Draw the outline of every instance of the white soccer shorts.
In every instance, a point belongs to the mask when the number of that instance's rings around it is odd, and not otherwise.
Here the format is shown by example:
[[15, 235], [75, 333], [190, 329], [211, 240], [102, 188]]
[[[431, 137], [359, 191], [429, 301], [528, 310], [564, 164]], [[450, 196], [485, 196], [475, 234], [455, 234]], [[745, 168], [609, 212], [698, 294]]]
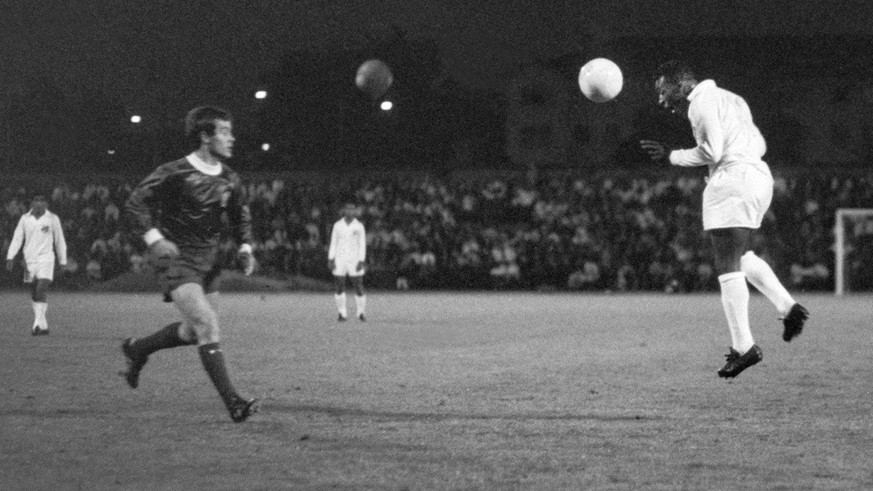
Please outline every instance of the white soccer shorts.
[[771, 203], [773, 195], [773, 179], [768, 169], [752, 165], [733, 165], [724, 169], [720, 169], [711, 176], [703, 192], [702, 216], [704, 230], [736, 227], [758, 229]]
[[359, 261], [355, 260], [351, 261], [347, 261], [335, 260], [335, 267], [332, 273], [335, 276], [339, 276], [343, 277], [347, 275], [351, 277], [356, 277], [364, 275], [364, 269], [357, 271], [357, 265]]
[[36, 279], [53, 281], [54, 271], [54, 262], [42, 261], [33, 263], [27, 262], [24, 274], [24, 283], [32, 283]]

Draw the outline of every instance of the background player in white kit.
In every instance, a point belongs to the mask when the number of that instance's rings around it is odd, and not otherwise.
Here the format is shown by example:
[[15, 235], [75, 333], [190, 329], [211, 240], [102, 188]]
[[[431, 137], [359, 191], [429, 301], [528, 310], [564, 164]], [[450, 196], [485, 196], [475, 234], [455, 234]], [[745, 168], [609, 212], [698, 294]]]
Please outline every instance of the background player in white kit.
[[672, 150], [663, 143], [649, 140], [640, 141], [642, 146], [654, 160], [667, 160], [674, 165], [688, 167], [708, 165], [709, 177], [703, 195], [703, 227], [710, 233], [714, 249], [715, 266], [718, 272], [723, 306], [731, 332], [732, 344], [726, 364], [718, 373], [723, 378], [733, 377], [762, 360], [762, 352], [753, 340], [748, 319], [749, 292], [746, 280], [750, 282], [776, 306], [784, 324], [783, 339], [788, 341], [800, 334], [809, 312], [794, 300], [765, 262], [748, 249], [752, 230], [759, 228], [772, 199], [773, 181], [769, 168], [762, 158], [766, 151], [766, 143], [753, 121], [749, 107], [743, 98], [719, 87], [711, 80], [698, 81], [690, 67], [682, 62], [670, 61], [658, 68], [655, 85], [661, 106], [688, 117], [697, 145], [694, 149]]
[[364, 267], [366, 256], [366, 235], [364, 226], [357, 218], [357, 207], [352, 203], [345, 203], [343, 210], [343, 217], [333, 225], [328, 256], [328, 266], [334, 276], [336, 288], [335, 297], [336, 306], [339, 313], [338, 321], [345, 321], [348, 317], [346, 293], [345, 293], [347, 275], [355, 289], [356, 316], [361, 321], [365, 321], [366, 298], [363, 286]]
[[14, 269], [14, 260], [22, 246], [25, 263], [24, 283], [31, 283], [31, 295], [34, 314], [34, 324], [31, 331], [33, 335], [47, 335], [49, 331], [46, 317], [47, 305], [46, 292], [54, 277], [56, 255], [60, 266], [67, 267], [67, 248], [59, 217], [49, 211], [44, 197], [38, 194], [32, 199], [30, 211], [21, 216], [15, 230], [8, 250], [6, 267], [9, 272]]

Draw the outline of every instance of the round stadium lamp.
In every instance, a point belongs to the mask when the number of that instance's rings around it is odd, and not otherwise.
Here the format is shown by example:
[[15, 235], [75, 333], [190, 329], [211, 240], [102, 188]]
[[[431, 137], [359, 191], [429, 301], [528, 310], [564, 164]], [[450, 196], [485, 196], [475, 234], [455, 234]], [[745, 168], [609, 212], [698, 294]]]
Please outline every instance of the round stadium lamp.
[[271, 147], [269, 143], [263, 143], [261, 146], [261, 150], [265, 152], [269, 151]]
[[267, 96], [267, 91], [265, 90], [257, 90], [254, 95], [256, 99], [261, 100], [265, 99]]
[[393, 108], [393, 104], [390, 100], [386, 100], [382, 102], [381, 101], [380, 108], [382, 111], [391, 111]]
[[138, 124], [142, 121], [142, 120], [141, 116], [137, 115], [132, 115], [130, 119], [131, 123]]

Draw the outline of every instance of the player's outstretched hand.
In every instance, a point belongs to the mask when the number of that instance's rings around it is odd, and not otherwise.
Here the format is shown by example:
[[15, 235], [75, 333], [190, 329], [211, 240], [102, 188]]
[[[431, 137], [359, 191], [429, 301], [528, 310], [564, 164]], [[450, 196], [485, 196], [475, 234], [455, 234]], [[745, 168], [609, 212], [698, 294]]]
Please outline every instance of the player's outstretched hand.
[[172, 241], [165, 239], [160, 239], [151, 245], [150, 250], [154, 257], [164, 260], [174, 258], [179, 255], [178, 247]]
[[663, 143], [652, 140], [641, 140], [640, 144], [643, 150], [647, 152], [652, 160], [658, 162], [667, 160], [671, 151], [669, 147]]
[[11, 272], [14, 268], [14, 260], [9, 259], [9, 260], [6, 261], [6, 270]]
[[328, 263], [328, 268], [330, 271], [334, 271], [335, 269], [335, 260], [329, 260]]
[[254, 272], [256, 264], [255, 258], [251, 252], [242, 250], [238, 253], [238, 257], [240, 264], [241, 268], [246, 276], [250, 276]]
[[360, 272], [363, 271], [364, 267], [364, 263], [363, 261], [359, 261], [357, 264], [356, 268], [356, 272]]

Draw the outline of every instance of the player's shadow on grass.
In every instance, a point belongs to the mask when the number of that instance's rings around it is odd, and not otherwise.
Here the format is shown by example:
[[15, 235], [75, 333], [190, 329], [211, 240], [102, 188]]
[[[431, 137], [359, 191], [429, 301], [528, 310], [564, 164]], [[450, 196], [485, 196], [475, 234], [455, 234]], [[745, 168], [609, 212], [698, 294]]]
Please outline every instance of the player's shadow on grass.
[[432, 421], [465, 420], [554, 421], [648, 421], [662, 419], [648, 415], [628, 414], [599, 414], [593, 413], [585, 414], [571, 413], [545, 414], [533, 412], [523, 413], [466, 413], [449, 411], [440, 412], [383, 411], [360, 408], [353, 408], [322, 405], [286, 403], [274, 399], [264, 400], [263, 412], [306, 413], [317, 413], [336, 416], [364, 417], [390, 421]]

